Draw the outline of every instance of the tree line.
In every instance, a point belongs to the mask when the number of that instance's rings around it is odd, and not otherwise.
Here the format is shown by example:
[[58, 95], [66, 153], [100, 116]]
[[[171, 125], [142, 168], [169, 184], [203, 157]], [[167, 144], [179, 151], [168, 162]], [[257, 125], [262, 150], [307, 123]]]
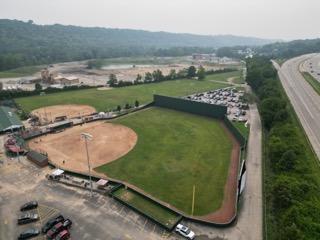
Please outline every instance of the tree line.
[[291, 106], [279, 81], [276, 72], [268, 58], [259, 56], [246, 60], [247, 70], [247, 81], [257, 95], [259, 99], [258, 105], [264, 128], [264, 140], [265, 150], [264, 154], [265, 168], [265, 176], [264, 180], [265, 184], [266, 222], [266, 227], [268, 234], [268, 239], [286, 240], [297, 239], [320, 239], [320, 225], [319, 221], [320, 213], [320, 205], [319, 180], [315, 174], [319, 174], [319, 170], [312, 169], [312, 163], [314, 156], [306, 149], [310, 147], [303, 139], [305, 137], [298, 123]]
[[174, 69], [170, 70], [169, 75], [164, 75], [160, 69], [156, 70], [152, 72], [146, 72], [144, 76], [139, 73], [134, 81], [126, 81], [118, 80], [115, 74], [110, 74], [107, 84], [112, 87], [120, 87], [136, 85], [142, 84], [155, 83], [165, 81], [175, 80], [188, 78], [189, 79], [194, 79], [201, 80], [205, 79], [206, 75], [211, 74], [225, 73], [228, 72], [237, 71], [236, 69], [228, 68], [217, 70], [210, 70], [206, 71], [204, 67], [200, 65], [197, 69], [195, 66], [191, 66], [188, 68], [182, 69], [178, 71]]

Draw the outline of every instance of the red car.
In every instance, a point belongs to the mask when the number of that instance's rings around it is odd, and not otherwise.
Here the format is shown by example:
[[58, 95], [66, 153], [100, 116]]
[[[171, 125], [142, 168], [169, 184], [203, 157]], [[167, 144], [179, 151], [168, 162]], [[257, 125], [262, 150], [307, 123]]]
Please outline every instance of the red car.
[[56, 236], [57, 236], [59, 232], [60, 232], [65, 228], [62, 222], [60, 222], [56, 224], [47, 232], [47, 237], [48, 239], [52, 239]]
[[56, 236], [55, 240], [66, 240], [70, 238], [70, 234], [68, 230], [64, 230], [62, 231]]

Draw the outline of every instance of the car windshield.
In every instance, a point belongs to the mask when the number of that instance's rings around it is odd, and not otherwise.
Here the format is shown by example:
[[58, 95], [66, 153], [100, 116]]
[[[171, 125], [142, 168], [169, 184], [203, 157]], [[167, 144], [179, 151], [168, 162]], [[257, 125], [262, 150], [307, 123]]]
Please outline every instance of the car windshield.
[[33, 229], [29, 229], [25, 231], [24, 234], [31, 234], [35, 231]]
[[183, 232], [187, 234], [191, 233], [190, 232], [190, 230], [186, 227], [184, 226], [181, 228], [182, 232]]

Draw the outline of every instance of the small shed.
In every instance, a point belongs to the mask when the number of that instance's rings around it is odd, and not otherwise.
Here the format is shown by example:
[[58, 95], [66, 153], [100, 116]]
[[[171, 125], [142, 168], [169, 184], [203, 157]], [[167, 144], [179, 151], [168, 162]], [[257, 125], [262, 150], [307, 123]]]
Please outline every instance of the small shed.
[[104, 189], [107, 185], [108, 184], [108, 180], [103, 179], [99, 179], [96, 183], [98, 188], [100, 189]]

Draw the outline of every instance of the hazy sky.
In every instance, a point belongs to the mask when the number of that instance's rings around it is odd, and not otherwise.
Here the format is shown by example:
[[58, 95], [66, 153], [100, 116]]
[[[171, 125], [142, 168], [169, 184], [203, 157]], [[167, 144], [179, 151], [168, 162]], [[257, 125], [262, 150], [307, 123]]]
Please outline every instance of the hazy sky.
[[294, 39], [315, 38], [320, 37], [320, 0], [0, 0], [0, 18], [27, 20], [32, 19], [38, 24], [47, 24], [58, 23], [70, 25], [89, 26], [96, 26], [118, 28], [143, 29], [157, 31], [182, 32], [213, 35], [220, 34], [229, 34], [260, 37], [265, 38], [278, 38], [287, 40]]

